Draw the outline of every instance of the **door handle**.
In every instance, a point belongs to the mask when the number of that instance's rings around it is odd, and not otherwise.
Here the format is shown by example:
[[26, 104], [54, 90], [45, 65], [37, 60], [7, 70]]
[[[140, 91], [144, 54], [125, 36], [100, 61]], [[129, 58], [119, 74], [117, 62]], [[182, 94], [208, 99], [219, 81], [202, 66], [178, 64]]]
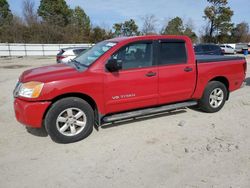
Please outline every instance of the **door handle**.
[[146, 74], [147, 77], [151, 77], [156, 76], [156, 72], [153, 72], [151, 71]]
[[184, 68], [185, 73], [186, 72], [190, 72], [193, 71], [193, 68], [189, 67], [188, 67]]

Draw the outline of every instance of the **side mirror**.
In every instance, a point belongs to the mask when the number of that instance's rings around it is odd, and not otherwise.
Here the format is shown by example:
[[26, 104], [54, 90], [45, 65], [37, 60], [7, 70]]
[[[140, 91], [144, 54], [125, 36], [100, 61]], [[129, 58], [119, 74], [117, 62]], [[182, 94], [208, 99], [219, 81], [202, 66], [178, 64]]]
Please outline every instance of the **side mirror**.
[[121, 70], [122, 68], [122, 61], [121, 60], [113, 59], [109, 59], [105, 66], [107, 70], [111, 72], [115, 72]]

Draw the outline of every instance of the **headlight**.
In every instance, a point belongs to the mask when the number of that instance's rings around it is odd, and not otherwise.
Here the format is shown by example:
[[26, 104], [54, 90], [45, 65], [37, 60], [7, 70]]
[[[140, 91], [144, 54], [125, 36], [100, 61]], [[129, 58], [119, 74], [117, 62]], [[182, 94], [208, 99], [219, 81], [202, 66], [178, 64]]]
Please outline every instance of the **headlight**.
[[17, 94], [19, 96], [20, 96], [28, 98], [38, 98], [42, 90], [44, 83], [32, 81], [33, 82], [30, 82], [24, 83], [20, 85], [19, 90]]

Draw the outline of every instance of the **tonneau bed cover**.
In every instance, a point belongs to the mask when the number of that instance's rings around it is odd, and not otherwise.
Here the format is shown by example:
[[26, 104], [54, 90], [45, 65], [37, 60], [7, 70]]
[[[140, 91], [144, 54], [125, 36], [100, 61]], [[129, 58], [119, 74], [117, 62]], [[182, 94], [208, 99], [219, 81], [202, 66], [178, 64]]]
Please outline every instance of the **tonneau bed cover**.
[[196, 55], [196, 59], [197, 63], [201, 63], [216, 62], [227, 61], [240, 60], [244, 60], [245, 58], [246, 57], [232, 56], [228, 56], [212, 55]]

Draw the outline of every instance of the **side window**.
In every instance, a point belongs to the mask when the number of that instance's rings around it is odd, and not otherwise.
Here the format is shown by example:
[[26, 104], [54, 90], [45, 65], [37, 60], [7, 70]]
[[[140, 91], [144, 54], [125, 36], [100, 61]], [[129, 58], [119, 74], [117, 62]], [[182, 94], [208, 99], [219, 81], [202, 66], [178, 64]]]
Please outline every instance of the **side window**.
[[144, 42], [146, 43], [133, 43], [126, 46], [120, 49], [119, 51], [112, 55], [112, 58], [122, 62], [122, 69], [124, 70], [128, 69], [137, 68], [149, 67], [153, 65], [153, 60], [152, 55], [153, 50], [152, 49], [152, 43], [148, 43]]
[[194, 47], [195, 51], [195, 52], [199, 53], [197, 52], [203, 52], [202, 47], [200, 46], [196, 46]]
[[159, 63], [160, 65], [177, 64], [185, 64], [187, 61], [187, 56], [185, 42], [161, 42], [160, 47], [160, 52]]
[[204, 45], [203, 48], [204, 51], [207, 52], [211, 51], [212, 50], [209, 45]]
[[222, 49], [218, 46], [214, 45], [215, 46], [211, 46], [213, 51], [216, 50], [214, 51], [219, 50], [220, 50]]
[[75, 53], [73, 54], [78, 55], [84, 51], [86, 50], [84, 49], [77, 49], [72, 51]]

